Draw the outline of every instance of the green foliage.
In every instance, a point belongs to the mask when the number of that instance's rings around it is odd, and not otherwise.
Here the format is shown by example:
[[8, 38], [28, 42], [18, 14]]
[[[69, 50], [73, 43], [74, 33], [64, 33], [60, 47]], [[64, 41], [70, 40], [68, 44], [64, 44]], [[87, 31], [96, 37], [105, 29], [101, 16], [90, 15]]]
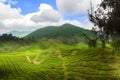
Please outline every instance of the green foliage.
[[2, 34], [0, 37], [0, 41], [6, 42], [7, 41], [18, 41], [16, 42], [21, 41], [24, 39], [22, 38], [16, 37], [11, 34]]

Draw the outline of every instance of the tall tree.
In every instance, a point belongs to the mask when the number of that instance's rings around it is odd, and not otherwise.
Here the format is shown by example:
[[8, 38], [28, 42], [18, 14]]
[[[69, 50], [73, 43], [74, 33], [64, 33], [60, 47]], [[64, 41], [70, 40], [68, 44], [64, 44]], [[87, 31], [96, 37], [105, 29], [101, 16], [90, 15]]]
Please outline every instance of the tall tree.
[[98, 8], [96, 9], [98, 10], [93, 11], [92, 6], [92, 1], [91, 4], [91, 11], [88, 12], [90, 21], [93, 22], [97, 27], [98, 25], [98, 27], [102, 33], [103, 37], [102, 39], [103, 45], [104, 47], [105, 45], [105, 40], [109, 35], [113, 36], [117, 34], [118, 35], [119, 35], [118, 37], [120, 37], [120, 27], [119, 22], [120, 24], [120, 0], [102, 0], [101, 3], [100, 3]]

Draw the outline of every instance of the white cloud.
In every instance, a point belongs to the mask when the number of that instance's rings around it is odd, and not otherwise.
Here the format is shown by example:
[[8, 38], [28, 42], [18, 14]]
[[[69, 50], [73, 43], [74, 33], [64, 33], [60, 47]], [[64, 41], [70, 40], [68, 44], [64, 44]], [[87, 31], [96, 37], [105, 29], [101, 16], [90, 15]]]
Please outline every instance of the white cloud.
[[39, 9], [39, 10], [43, 11], [44, 10], [53, 9], [52, 6], [51, 6], [47, 4], [43, 3], [44, 4], [40, 4]]
[[0, 2], [5, 2], [7, 0], [0, 0]]
[[40, 11], [32, 16], [31, 20], [33, 20], [33, 21], [38, 23], [39, 22], [59, 22], [59, 21], [61, 17], [61, 16], [59, 12], [54, 10], [50, 5], [46, 4], [41, 4], [39, 8], [40, 10]]
[[19, 18], [23, 16], [20, 14], [20, 8], [16, 9], [17, 8], [11, 8], [11, 6], [9, 5], [5, 5], [5, 4], [0, 2], [0, 20], [8, 19]]
[[9, 4], [5, 4], [2, 2], [0, 2], [0, 28], [1, 32], [12, 30], [17, 30], [15, 29], [23, 30], [34, 29], [39, 28], [45, 26], [58, 24], [61, 19], [61, 15], [49, 5], [47, 4], [41, 4], [39, 8], [39, 11], [38, 12], [30, 13], [26, 15], [23, 15], [19, 12], [21, 12], [21, 9], [19, 8], [11, 8], [11, 5]]
[[[56, 0], [56, 3], [58, 8], [60, 12], [68, 14], [68, 13], [71, 14], [82, 14], [87, 13], [88, 9], [90, 9], [90, 0]], [[100, 3], [101, 0], [92, 0], [93, 4], [93, 8], [94, 7], [99, 3]]]
[[27, 17], [29, 16], [24, 16], [20, 13], [21, 11], [21, 9], [19, 8], [11, 8], [11, 5], [9, 4], [4, 4], [4, 2], [0, 2], [0, 32], [4, 32], [5, 30], [5, 32], [10, 30], [17, 29], [21, 29], [30, 27], [34, 25], [34, 22], [31, 21], [29, 17], [29, 20]]

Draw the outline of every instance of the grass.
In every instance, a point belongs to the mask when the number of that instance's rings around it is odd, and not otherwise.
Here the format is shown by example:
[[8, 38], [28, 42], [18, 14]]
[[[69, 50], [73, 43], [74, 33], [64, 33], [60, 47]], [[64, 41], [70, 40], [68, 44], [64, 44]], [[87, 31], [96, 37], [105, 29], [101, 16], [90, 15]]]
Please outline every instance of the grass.
[[[112, 49], [108, 44], [106, 49], [100, 48], [101, 47], [89, 49], [86, 44], [80, 44], [69, 46], [71, 45], [64, 45], [60, 43], [59, 44], [56, 42], [52, 42], [51, 40], [49, 41], [44, 43], [44, 42], [35, 43], [31, 45], [25, 46], [23, 46], [16, 50], [10, 51], [9, 49], [7, 52], [3, 51], [1, 51], [0, 58], [0, 80], [120, 80], [120, 54], [118, 53], [112, 53]], [[31, 62], [26, 58], [27, 55]]]

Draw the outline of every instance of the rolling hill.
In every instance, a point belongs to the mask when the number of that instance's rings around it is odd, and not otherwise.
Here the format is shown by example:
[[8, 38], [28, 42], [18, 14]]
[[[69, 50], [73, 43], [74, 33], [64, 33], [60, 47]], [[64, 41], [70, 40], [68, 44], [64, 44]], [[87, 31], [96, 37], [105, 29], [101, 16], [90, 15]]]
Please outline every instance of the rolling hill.
[[42, 28], [39, 29], [31, 33], [24, 37], [26, 39], [33, 39], [37, 40], [48, 39], [56, 39], [61, 41], [66, 44], [74, 44], [80, 42], [84, 42], [86, 38], [83, 36], [83, 33], [87, 34], [88, 36], [93, 37], [94, 35], [94, 33], [92, 31], [78, 27], [67, 23], [68, 24], [64, 24], [60, 26], [50, 26]]

